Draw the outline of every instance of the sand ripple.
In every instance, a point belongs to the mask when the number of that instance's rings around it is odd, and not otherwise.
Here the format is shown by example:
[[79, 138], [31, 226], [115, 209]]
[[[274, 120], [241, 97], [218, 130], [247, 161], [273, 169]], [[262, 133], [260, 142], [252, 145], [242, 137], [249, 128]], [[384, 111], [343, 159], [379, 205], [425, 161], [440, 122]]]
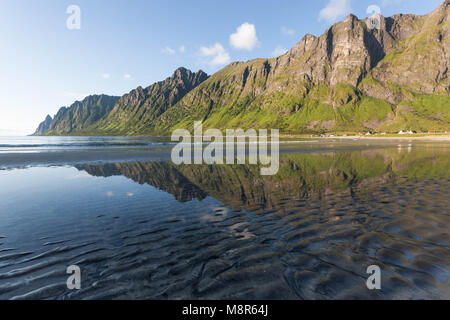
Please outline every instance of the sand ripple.
[[[396, 184], [386, 185], [367, 192], [359, 191], [330, 193], [319, 198], [299, 199], [286, 197], [279, 207], [252, 211], [238, 210], [215, 206], [200, 215], [190, 215], [180, 210], [155, 219], [142, 217], [125, 226], [105, 225], [102, 241], [94, 234], [79, 234], [76, 241], [65, 239], [42, 239], [42, 246], [35, 252], [0, 247], [0, 299], [242, 299], [363, 299], [450, 298], [450, 202], [447, 192], [450, 188], [450, 179], [423, 181], [408, 185]], [[82, 269], [82, 290], [68, 291], [65, 284], [67, 277], [65, 270], [69, 264], [78, 264]], [[383, 274], [381, 291], [369, 291], [366, 287], [366, 267], [373, 264], [380, 265]], [[103, 219], [112, 218], [106, 215], [97, 217]], [[401, 200], [392, 201], [393, 196]]]

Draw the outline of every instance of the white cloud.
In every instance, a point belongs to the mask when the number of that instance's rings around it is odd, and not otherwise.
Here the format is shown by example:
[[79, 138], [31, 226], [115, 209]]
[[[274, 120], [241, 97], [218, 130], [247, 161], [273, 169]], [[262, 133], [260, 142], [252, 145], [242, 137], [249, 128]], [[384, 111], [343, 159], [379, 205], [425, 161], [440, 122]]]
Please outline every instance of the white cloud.
[[200, 56], [207, 58], [206, 63], [216, 66], [218, 65], [222, 65], [226, 64], [230, 62], [230, 57], [228, 53], [220, 43], [216, 43], [216, 44], [210, 47], [201, 47], [200, 50]]
[[172, 48], [167, 46], [167, 47], [161, 49], [161, 53], [169, 55], [173, 55], [177, 52]]
[[256, 33], [256, 29], [254, 25], [246, 22], [237, 28], [236, 33], [230, 35], [230, 43], [233, 48], [238, 49], [252, 51], [259, 42]]
[[179, 51], [182, 53], [184, 53], [186, 49], [185, 46], [180, 46]]
[[107, 80], [111, 78], [111, 74], [107, 73], [104, 73], [100, 76], [104, 79]]
[[282, 55], [288, 51], [287, 49], [281, 46], [277, 46], [272, 53], [273, 58], [274, 57], [277, 57]]
[[282, 26], [281, 28], [281, 32], [282, 34], [287, 36], [291, 36], [295, 34], [295, 30], [287, 28], [288, 27]]
[[323, 20], [330, 23], [337, 21], [337, 19], [346, 15], [350, 13], [352, 9], [351, 8], [351, 3], [350, 5], [351, 0], [329, 0], [329, 2], [326, 7], [321, 10], [319, 14], [319, 21], [323, 21]]
[[132, 79], [132, 76], [129, 74], [125, 74], [124, 77], [124, 79], [128, 80]]

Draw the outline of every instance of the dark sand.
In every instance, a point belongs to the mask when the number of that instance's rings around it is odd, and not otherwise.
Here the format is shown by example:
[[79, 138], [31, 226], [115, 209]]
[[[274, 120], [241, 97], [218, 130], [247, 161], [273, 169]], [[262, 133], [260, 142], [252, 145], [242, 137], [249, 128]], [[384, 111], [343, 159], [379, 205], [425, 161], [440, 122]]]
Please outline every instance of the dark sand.
[[[257, 170], [240, 166], [187, 166], [176, 168], [167, 163], [136, 161], [169, 160], [170, 150], [155, 150], [48, 152], [36, 154], [0, 154], [0, 168], [77, 165], [77, 168], [32, 168], [28, 170], [2, 171], [0, 194], [0, 299], [328, 299], [450, 299], [450, 215], [448, 146], [395, 145], [364, 144], [304, 146], [298, 148], [296, 162], [283, 161], [279, 177], [260, 177], [254, 174]], [[82, 268], [82, 290], [68, 291], [66, 285], [66, 267], [74, 263]], [[366, 267], [376, 264], [382, 269], [382, 290], [368, 291]]]
[[170, 150], [116, 150], [118, 151], [110, 150], [105, 151], [99, 150], [94, 151], [58, 151], [50, 152], [28, 153], [6, 153], [0, 154], [0, 170], [4, 169], [23, 168], [37, 166], [53, 166], [74, 165], [82, 163], [108, 163], [132, 161], [161, 161], [170, 160]]
[[[166, 148], [150, 149], [126, 149], [68, 150], [43, 151], [23, 153], [13, 151], [0, 153], [0, 170], [31, 167], [38, 166], [58, 166], [84, 164], [100, 164], [120, 162], [149, 161], [167, 161], [171, 160], [171, 146]], [[381, 141], [371, 140], [357, 141], [324, 139], [320, 141], [302, 141], [301, 143], [289, 142], [282, 142], [280, 145], [280, 154], [293, 153], [328, 152], [346, 152], [367, 149], [392, 148], [398, 148], [400, 142], [394, 141]], [[411, 144], [407, 141], [405, 141], [404, 148]]]

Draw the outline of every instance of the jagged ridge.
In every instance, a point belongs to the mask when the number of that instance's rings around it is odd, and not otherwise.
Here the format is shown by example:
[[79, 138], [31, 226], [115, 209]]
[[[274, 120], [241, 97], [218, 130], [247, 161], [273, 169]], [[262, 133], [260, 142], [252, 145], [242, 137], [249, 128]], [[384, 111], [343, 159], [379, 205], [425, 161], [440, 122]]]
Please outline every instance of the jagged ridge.
[[321, 36], [306, 35], [297, 45], [280, 57], [232, 63], [209, 78], [201, 71], [196, 74], [184, 69], [178, 69], [172, 77], [145, 89], [140, 87], [121, 98], [111, 112], [83, 133], [90, 134], [168, 134], [175, 128], [192, 128], [193, 121], [202, 120], [205, 127], [228, 128], [238, 127], [249, 128], [279, 128], [285, 133], [374, 130], [393, 131], [407, 129], [419, 131], [434, 130], [448, 130], [450, 126], [450, 81], [448, 74], [450, 59], [449, 24], [448, 20], [450, 1], [446, 0], [430, 14], [422, 16], [400, 14], [389, 18], [381, 17], [381, 29], [369, 29], [366, 19], [360, 20], [352, 14], [343, 21], [332, 26]]

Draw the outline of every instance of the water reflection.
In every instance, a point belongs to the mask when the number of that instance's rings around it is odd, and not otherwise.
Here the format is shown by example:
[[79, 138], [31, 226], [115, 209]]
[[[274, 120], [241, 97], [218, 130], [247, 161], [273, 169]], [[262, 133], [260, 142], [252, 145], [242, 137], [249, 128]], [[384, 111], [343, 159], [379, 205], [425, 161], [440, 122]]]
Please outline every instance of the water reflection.
[[[0, 207], [0, 298], [33, 299], [55, 298], [62, 299], [407, 299], [450, 298], [450, 200], [448, 196], [450, 185], [450, 151], [445, 148], [370, 148], [362, 151], [292, 154], [283, 155], [277, 176], [261, 176], [257, 166], [177, 166], [167, 162], [137, 162], [55, 168], [38, 168], [1, 172]], [[80, 265], [83, 277], [81, 291], [68, 291], [65, 285], [67, 265]], [[382, 269], [382, 291], [369, 291], [366, 286], [366, 267], [375, 264]]]
[[76, 168], [93, 176], [109, 177], [114, 176], [124, 176], [140, 184], [147, 184], [171, 194], [181, 203], [195, 199], [202, 200], [208, 196], [212, 197], [233, 208], [252, 210], [260, 208], [278, 208], [289, 199], [293, 200], [322, 197], [334, 193], [347, 193], [352, 196], [389, 183], [393, 184], [402, 182], [429, 179], [450, 178], [450, 160], [445, 149], [432, 149], [425, 153], [410, 151], [401, 154], [394, 149], [376, 149], [367, 151], [282, 155], [279, 174], [272, 176], [261, 176], [258, 166], [226, 165], [175, 165], [171, 162], [149, 162], [121, 163], [101, 165], [77, 165]]

